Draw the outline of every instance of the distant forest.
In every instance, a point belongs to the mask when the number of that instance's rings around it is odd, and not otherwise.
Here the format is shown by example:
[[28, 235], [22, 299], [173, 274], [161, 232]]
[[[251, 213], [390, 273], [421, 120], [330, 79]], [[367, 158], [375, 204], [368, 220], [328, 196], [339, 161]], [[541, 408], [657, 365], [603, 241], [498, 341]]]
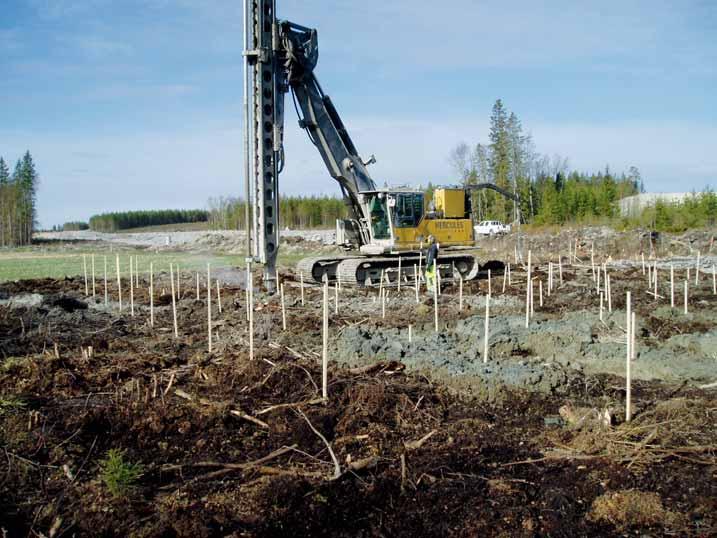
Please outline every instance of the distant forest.
[[[206, 222], [209, 216], [207, 210], [146, 210], [144, 211], [132, 211], [107, 213], [92, 216], [89, 221], [89, 228], [94, 231], [105, 232], [113, 232], [128, 229], [149, 226], [185, 223]], [[72, 227], [82, 223], [66, 223]]]
[[[346, 218], [347, 214], [346, 206], [343, 200], [335, 197], [323, 196], [281, 196], [280, 201], [279, 221], [282, 228], [287, 227], [294, 229], [329, 228], [334, 227], [337, 219]], [[209, 199], [209, 224], [211, 229], [245, 229], [245, 202], [237, 198], [223, 198]]]
[[0, 246], [22, 246], [30, 243], [36, 219], [36, 194], [39, 182], [39, 177], [31, 154], [28, 150], [22, 158], [17, 161], [12, 175], [4, 158], [0, 156]]

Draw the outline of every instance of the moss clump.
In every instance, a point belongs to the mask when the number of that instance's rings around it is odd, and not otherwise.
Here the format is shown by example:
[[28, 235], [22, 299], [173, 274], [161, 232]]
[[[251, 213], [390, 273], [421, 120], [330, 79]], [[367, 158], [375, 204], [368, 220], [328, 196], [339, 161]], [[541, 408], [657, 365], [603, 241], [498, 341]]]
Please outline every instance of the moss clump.
[[633, 490], [623, 490], [605, 494], [595, 499], [587, 518], [593, 521], [607, 522], [622, 530], [631, 527], [647, 527], [656, 526], [673, 527], [680, 526], [684, 523], [680, 515], [665, 509], [659, 495], [653, 492], [648, 492]]

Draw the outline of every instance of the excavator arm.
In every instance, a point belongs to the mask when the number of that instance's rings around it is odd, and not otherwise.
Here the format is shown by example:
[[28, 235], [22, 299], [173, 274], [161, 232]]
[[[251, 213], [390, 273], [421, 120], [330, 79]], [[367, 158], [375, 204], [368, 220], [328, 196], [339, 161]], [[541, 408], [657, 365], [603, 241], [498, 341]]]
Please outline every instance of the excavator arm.
[[522, 217], [520, 209], [521, 205], [521, 197], [516, 192], [515, 194], [499, 187], [493, 183], [478, 183], [476, 184], [469, 184], [464, 186], [466, 191], [476, 191], [486, 189], [492, 190], [499, 193], [501, 195], [514, 201], [516, 205], [517, 214], [516, 215], [516, 220], [519, 225], [522, 221]]

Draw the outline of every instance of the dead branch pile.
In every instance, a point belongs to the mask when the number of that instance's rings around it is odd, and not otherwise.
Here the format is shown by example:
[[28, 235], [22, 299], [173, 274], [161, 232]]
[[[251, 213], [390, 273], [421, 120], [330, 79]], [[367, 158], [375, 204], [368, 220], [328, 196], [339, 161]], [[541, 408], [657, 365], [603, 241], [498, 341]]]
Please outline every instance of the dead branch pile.
[[610, 458], [637, 470], [644, 470], [650, 466], [672, 459], [677, 459], [704, 465], [717, 465], [717, 433], [713, 426], [717, 417], [717, 409], [711, 401], [699, 399], [676, 398], [658, 403], [652, 408], [640, 413], [631, 423], [623, 423], [617, 427], [606, 430], [581, 431], [568, 443], [563, 447], [579, 454]]

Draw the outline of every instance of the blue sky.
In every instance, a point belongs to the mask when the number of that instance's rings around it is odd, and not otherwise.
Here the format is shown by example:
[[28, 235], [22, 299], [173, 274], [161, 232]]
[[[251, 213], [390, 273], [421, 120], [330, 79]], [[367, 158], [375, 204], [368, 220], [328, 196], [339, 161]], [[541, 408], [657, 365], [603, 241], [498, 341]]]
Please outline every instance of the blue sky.
[[[665, 192], [714, 187], [717, 182], [717, 3], [706, 1], [507, 2], [408, 0], [278, 0], [279, 16], [319, 30], [320, 56], [318, 76], [338, 107], [364, 157], [375, 154], [379, 162], [371, 171], [379, 183], [453, 183], [447, 152], [459, 142], [486, 142], [491, 104], [500, 96], [534, 136], [538, 152], [566, 156], [574, 169], [593, 170], [608, 166], [619, 172], [633, 165], [641, 168], [648, 190]], [[0, 22], [0, 155], [14, 162], [26, 148], [33, 152], [43, 179], [38, 201], [40, 222], [45, 226], [88, 217], [98, 211], [160, 207], [203, 207], [209, 197], [243, 193], [241, 122], [241, 0], [4, 0]], [[286, 150], [288, 160], [281, 187], [286, 194], [339, 193], [316, 152], [296, 126], [293, 110], [288, 106]]]

